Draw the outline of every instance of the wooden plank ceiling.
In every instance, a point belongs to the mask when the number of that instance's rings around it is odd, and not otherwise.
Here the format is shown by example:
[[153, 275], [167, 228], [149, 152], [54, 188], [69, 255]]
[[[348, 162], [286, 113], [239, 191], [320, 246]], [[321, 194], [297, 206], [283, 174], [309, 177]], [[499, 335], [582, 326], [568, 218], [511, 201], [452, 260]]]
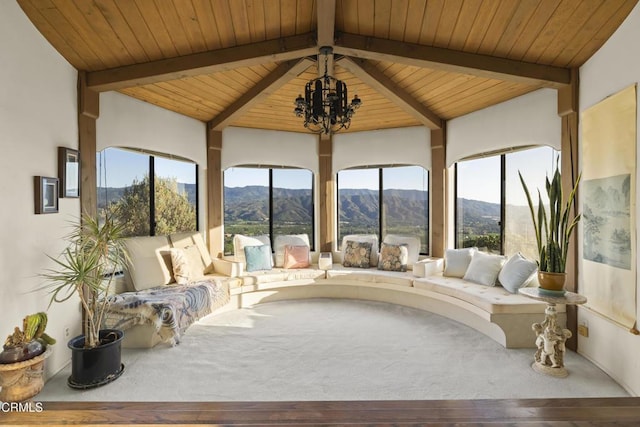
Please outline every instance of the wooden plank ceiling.
[[445, 121], [544, 87], [560, 88], [569, 81], [569, 69], [581, 66], [599, 49], [632, 10], [637, 0], [227, 0], [16, 0], [37, 29], [78, 70], [86, 71], [88, 84], [98, 91], [116, 90], [133, 97], [208, 123], [219, 130], [227, 125], [304, 132], [301, 121], [293, 115], [293, 101], [307, 81], [317, 76], [316, 56], [320, 45], [333, 45], [336, 56], [333, 75], [347, 83], [350, 94], [358, 94], [364, 103], [354, 116], [350, 131], [421, 125], [436, 128]]

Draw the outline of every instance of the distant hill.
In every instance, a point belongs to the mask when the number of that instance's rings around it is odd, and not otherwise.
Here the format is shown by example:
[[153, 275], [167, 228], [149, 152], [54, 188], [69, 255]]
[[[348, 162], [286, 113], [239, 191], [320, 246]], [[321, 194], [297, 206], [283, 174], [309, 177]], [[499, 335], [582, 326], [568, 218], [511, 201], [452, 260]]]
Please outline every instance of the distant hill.
[[[269, 189], [265, 186], [248, 186], [244, 187], [224, 187], [225, 213], [224, 221], [228, 224], [239, 222], [261, 222], [267, 220], [269, 214], [268, 207]], [[428, 193], [416, 190], [389, 189], [383, 191], [383, 201], [387, 213], [386, 217], [388, 226], [402, 225], [424, 226], [424, 218], [428, 217]], [[339, 219], [341, 223], [349, 223], [370, 226], [377, 226], [379, 208], [378, 191], [363, 189], [341, 189], [339, 193], [340, 210]], [[274, 188], [274, 215], [279, 222], [292, 223], [309, 223], [312, 213], [312, 201], [307, 190]], [[469, 227], [476, 233], [499, 233], [500, 205], [476, 200], [462, 199], [458, 214], [464, 213], [465, 226]], [[121, 188], [98, 188], [98, 199], [99, 207], [103, 207], [107, 201], [111, 203], [121, 198], [125, 189]], [[195, 203], [195, 184], [180, 184], [183, 190], [187, 192], [190, 202]]]
[[499, 223], [501, 215], [500, 210], [500, 204], [492, 203], [481, 201], [462, 198], [458, 200], [457, 216], [458, 214], [458, 224], [462, 220], [466, 228], [473, 234], [479, 234], [500, 233], [500, 227]]

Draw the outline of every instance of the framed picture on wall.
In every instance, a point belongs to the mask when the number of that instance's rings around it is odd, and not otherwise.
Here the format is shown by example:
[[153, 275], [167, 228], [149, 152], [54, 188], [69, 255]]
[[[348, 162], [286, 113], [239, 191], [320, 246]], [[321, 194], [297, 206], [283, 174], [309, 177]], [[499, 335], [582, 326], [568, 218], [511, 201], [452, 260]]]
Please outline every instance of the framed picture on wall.
[[49, 177], [35, 176], [34, 179], [34, 185], [35, 189], [34, 193], [35, 205], [35, 213], [38, 214], [57, 213], [59, 209], [58, 205], [59, 203], [59, 182], [58, 178]]
[[58, 155], [59, 177], [60, 181], [59, 192], [59, 197], [76, 198], [80, 197], [80, 165], [79, 152], [80, 151], [64, 147], [58, 147]]

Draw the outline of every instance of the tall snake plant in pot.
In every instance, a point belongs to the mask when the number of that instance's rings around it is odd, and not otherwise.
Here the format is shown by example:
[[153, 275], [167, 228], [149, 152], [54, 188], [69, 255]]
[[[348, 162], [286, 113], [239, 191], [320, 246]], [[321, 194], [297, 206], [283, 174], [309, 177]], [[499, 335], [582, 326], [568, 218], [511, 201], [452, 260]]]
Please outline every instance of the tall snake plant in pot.
[[563, 292], [566, 275], [566, 264], [570, 238], [581, 218], [581, 214], [571, 214], [571, 209], [574, 203], [581, 175], [579, 174], [567, 199], [563, 201], [562, 179], [557, 162], [556, 167], [550, 182], [548, 175], [545, 179], [545, 188], [549, 203], [548, 214], [545, 208], [539, 189], [537, 210], [534, 205], [528, 188], [520, 172], [519, 177], [526, 196], [534, 228], [539, 258], [538, 263], [538, 277], [541, 289]]

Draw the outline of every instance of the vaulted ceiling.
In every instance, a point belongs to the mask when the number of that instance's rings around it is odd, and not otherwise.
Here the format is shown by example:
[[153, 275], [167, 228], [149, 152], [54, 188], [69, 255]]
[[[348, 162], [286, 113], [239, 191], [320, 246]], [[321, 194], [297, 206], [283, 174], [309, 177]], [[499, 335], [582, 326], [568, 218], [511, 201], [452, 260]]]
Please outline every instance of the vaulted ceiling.
[[79, 70], [87, 72], [87, 85], [98, 91], [114, 90], [221, 128], [229, 125], [303, 132], [302, 121], [293, 114], [293, 102], [307, 81], [318, 76], [317, 53], [320, 46], [334, 47], [333, 75], [347, 83], [350, 94], [358, 94], [364, 103], [354, 116], [350, 132], [421, 124], [435, 128], [445, 121], [544, 87], [558, 88], [570, 82], [570, 69], [580, 66], [600, 48], [636, 5], [636, 0], [204, 0], [17, 0], [27, 16], [58, 52]]

